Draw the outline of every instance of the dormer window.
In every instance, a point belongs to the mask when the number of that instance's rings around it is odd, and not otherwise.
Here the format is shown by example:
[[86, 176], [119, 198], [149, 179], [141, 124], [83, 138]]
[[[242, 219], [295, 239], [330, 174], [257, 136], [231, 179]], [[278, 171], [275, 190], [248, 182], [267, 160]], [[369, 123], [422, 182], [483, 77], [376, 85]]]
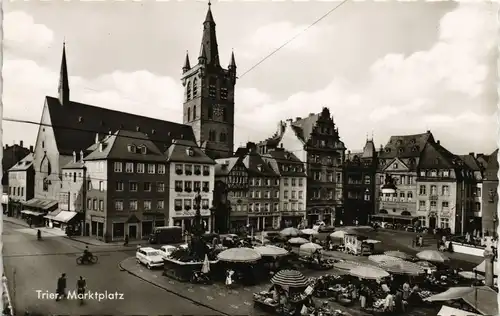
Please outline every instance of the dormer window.
[[257, 168], [259, 171], [262, 171], [262, 165], [258, 165]]
[[194, 155], [194, 150], [192, 148], [188, 148], [187, 150], [186, 148], [186, 154], [191, 157], [195, 156]]
[[285, 153], [285, 159], [290, 159], [290, 154], [289, 153]]
[[438, 165], [440, 164], [440, 159], [438, 158], [435, 159], [435, 164]]
[[411, 139], [410, 143], [413, 144], [417, 143], [416, 142], [416, 140], [415, 139]]
[[403, 153], [404, 152], [404, 148], [399, 148], [399, 153]]
[[397, 145], [400, 145], [398, 146], [402, 145], [402, 140], [398, 140], [397, 143]]
[[420, 176], [425, 177], [426, 176], [426, 172], [423, 170], [420, 171]]
[[431, 176], [434, 177], [438, 176], [437, 175], [437, 171], [436, 170], [432, 170], [431, 172]]
[[390, 151], [390, 148], [386, 148], [385, 151], [386, 153], [390, 153], [391, 149]]
[[443, 173], [443, 177], [449, 177], [449, 170], [444, 170]]
[[81, 116], [78, 117], [78, 122], [81, 122], [79, 123], [83, 122], [83, 117]]
[[393, 164], [393, 169], [398, 169], [398, 164], [396, 163]]
[[147, 148], [144, 144], [140, 149], [142, 155], [143, 154], [147, 154]]
[[139, 132], [140, 132], [140, 127], [138, 126], [136, 126], [136, 131]]
[[132, 153], [136, 153], [136, 146], [132, 144], [130, 144], [127, 146], [128, 152]]

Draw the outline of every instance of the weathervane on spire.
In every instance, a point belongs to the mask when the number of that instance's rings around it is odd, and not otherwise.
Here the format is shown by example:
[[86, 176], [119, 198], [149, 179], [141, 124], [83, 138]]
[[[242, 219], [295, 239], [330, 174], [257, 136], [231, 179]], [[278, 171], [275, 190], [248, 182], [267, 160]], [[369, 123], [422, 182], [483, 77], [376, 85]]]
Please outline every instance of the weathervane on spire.
[[208, 0], [208, 5], [210, 8], [211, 4], [211, 0]]

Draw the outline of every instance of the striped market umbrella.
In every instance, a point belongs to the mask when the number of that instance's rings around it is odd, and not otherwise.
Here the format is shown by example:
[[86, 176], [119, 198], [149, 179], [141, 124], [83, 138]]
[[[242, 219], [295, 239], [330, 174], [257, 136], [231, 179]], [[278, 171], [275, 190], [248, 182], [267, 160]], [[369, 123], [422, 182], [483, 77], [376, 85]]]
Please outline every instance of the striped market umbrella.
[[410, 260], [414, 257], [404, 252], [398, 251], [387, 251], [383, 253], [388, 256], [398, 258], [404, 260]]
[[285, 287], [306, 287], [308, 282], [308, 281], [302, 273], [296, 270], [281, 270], [272, 277], [271, 281], [273, 284]]

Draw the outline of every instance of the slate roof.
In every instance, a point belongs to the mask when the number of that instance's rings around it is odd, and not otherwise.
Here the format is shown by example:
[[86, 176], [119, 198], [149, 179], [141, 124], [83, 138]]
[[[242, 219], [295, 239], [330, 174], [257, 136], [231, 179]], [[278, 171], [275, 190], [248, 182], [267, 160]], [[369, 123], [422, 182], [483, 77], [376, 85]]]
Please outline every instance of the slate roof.
[[218, 176], [224, 176], [229, 174], [233, 168], [233, 167], [237, 165], [238, 162], [241, 162], [242, 158], [240, 157], [232, 157], [228, 158], [218, 159], [215, 160], [216, 164], [215, 169], [215, 175]]
[[453, 162], [460, 158], [456, 156], [451, 153], [442, 146], [434, 142], [428, 142], [425, 145], [421, 155], [421, 158], [419, 162], [419, 168], [424, 169], [453, 169], [459, 166]]
[[365, 146], [364, 145], [362, 156], [359, 157], [362, 158], [373, 158], [375, 155], [376, 151], [375, 146], [373, 140], [367, 140]]
[[[119, 160], [142, 161], [152, 161], [165, 162], [165, 158], [163, 154], [155, 144], [150, 140], [148, 136], [141, 132], [136, 132], [124, 130], [118, 130], [117, 132], [104, 138], [100, 143], [102, 144], [102, 152], [99, 148], [99, 144], [93, 144], [87, 150], [91, 152], [85, 157], [85, 160], [95, 160], [108, 159]], [[137, 148], [135, 152], [129, 151], [129, 145], [133, 145]], [[144, 155], [140, 149], [143, 145], [148, 149]]]
[[[264, 155], [263, 156], [264, 160], [270, 161], [270, 165], [275, 172], [276, 173], [282, 176], [306, 177], [305, 171], [303, 167], [303, 163], [292, 153], [288, 151], [281, 149], [275, 149]], [[302, 172], [295, 171], [290, 169], [286, 171], [282, 168], [284, 165], [293, 166], [302, 166]]]
[[[172, 162], [196, 163], [203, 164], [215, 164], [217, 163], [208, 156], [197, 146], [196, 142], [188, 140], [176, 139], [168, 149], [165, 154], [167, 161]], [[194, 153], [193, 157], [188, 155], [188, 150], [191, 148]]]
[[[279, 176], [265, 160], [257, 153], [252, 151], [246, 154], [242, 159], [244, 164], [248, 171], [249, 175], [255, 176], [270, 177]], [[257, 167], [260, 165], [261, 166], [261, 170]]]
[[312, 131], [316, 124], [320, 116], [320, 114], [314, 114], [304, 118], [302, 118], [294, 122], [293, 121], [291, 126], [296, 135], [299, 139], [305, 143], [310, 139]]
[[71, 101], [66, 105], [62, 106], [57, 98], [46, 96], [46, 101], [51, 121], [55, 139], [59, 153], [66, 155], [71, 155], [73, 151], [79, 152], [82, 149], [87, 148], [95, 142], [96, 133], [101, 133], [101, 135], [107, 135], [111, 130], [112, 134], [118, 130], [124, 130], [137, 131], [137, 127], [142, 132], [148, 134], [158, 147], [162, 150], [166, 149], [171, 143], [173, 139], [180, 139], [195, 140], [195, 136], [190, 126], [143, 116], [122, 112]]
[[459, 158], [464, 162], [467, 167], [474, 171], [481, 171], [481, 167], [480, 167], [478, 162], [474, 156], [469, 154], [465, 155], [458, 155]]
[[79, 161], [76, 162], [72, 161], [62, 167], [62, 169], [82, 169], [86, 166], [85, 165], [83, 162]]
[[379, 154], [379, 158], [411, 158], [411, 157], [415, 158], [420, 156], [428, 142], [433, 142], [434, 140], [432, 133], [429, 131], [425, 132], [427, 133], [410, 135], [392, 136], [389, 141], [384, 148]]
[[9, 169], [8, 171], [22, 171], [26, 170], [32, 166], [33, 164], [34, 157], [32, 153], [30, 153]]

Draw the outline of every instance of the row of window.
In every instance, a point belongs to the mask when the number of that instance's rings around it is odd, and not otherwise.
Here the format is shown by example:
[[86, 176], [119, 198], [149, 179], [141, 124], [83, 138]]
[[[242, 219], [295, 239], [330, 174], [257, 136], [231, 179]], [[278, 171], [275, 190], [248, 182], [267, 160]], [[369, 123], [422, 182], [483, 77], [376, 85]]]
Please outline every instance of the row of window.
[[[324, 174], [322, 172], [318, 171], [313, 171], [313, 179], [316, 181], [323, 181], [323, 179], [327, 181], [325, 182], [333, 182], [333, 174], [332, 172], [328, 172], [326, 173], [326, 177], [323, 177]], [[335, 179], [336, 183], [341, 183], [342, 181], [342, 174], [339, 172], [338, 171], [335, 175]]]
[[370, 184], [371, 182], [371, 178], [369, 175], [365, 175], [363, 180], [354, 177], [348, 176], [347, 183], [348, 184], [358, 185], [365, 184]]
[[9, 185], [8, 192], [9, 192], [8, 195], [11, 196], [24, 196], [24, 187], [10, 187]]
[[[400, 175], [391, 175], [395, 185], [413, 185], [414, 183], [414, 176]], [[379, 178], [379, 184], [381, 184], [385, 183], [385, 175], [380, 175]]]
[[422, 177], [449, 177], [450, 175], [450, 171], [448, 170], [437, 171], [437, 170], [430, 170], [424, 171], [426, 170], [422, 170], [418, 173]]
[[[441, 186], [440, 195], [445, 196], [449, 196], [450, 194], [449, 186], [447, 185], [443, 185]], [[430, 194], [431, 196], [435, 196], [438, 195], [438, 187], [435, 185], [431, 185], [430, 188]], [[420, 185], [419, 188], [419, 195], [426, 195], [427, 193], [427, 186], [425, 185]]]
[[[195, 209], [196, 205], [196, 204], [195, 200], [189, 199], [175, 199], [174, 202], [174, 209], [175, 211], [188, 210]], [[201, 209], [209, 209], [209, 199], [202, 199], [201, 202], [201, 206], [200, 204]]]
[[181, 174], [188, 175], [192, 175], [194, 172], [194, 175], [199, 175], [208, 176], [210, 175], [210, 171], [209, 166], [205, 166], [188, 164], [175, 164], [175, 171], [177, 175], [183, 175]]
[[[279, 212], [280, 210], [279, 203], [272, 203], [274, 204], [268, 203], [251, 203], [249, 204], [248, 205], [248, 212]], [[282, 211], [284, 212], [291, 211], [303, 211], [305, 210], [304, 205], [302, 202], [297, 203], [295, 202], [290, 203], [286, 202], [284, 202]]]
[[208, 181], [175, 181], [175, 191], [178, 192], [189, 192], [187, 193], [200, 191], [205, 192], [210, 192], [210, 186]]
[[[302, 165], [297, 165], [281, 164], [280, 167], [281, 171], [286, 172], [299, 172], [299, 173], [304, 171], [304, 169]], [[285, 156], [286, 159], [289, 159], [289, 156], [288, 158]]]
[[[164, 210], [165, 207], [164, 200], [156, 200], [154, 204], [153, 203], [153, 200], [142, 200], [142, 208], [144, 211], [148, 211], [153, 210], [153, 206], [154, 205], [156, 210]], [[124, 200], [120, 199], [116, 199], [115, 201], [114, 199], [114, 209], [118, 211], [121, 211], [125, 209], [125, 204]], [[138, 210], [139, 202], [139, 201], [135, 199], [132, 199], [128, 200], [128, 210], [134, 211]]]
[[308, 158], [309, 158], [308, 161], [310, 163], [314, 163], [323, 164], [328, 166], [333, 165], [334, 160], [336, 162], [336, 165], [342, 165], [342, 159], [340, 158], [333, 159], [331, 156], [323, 157], [320, 155], [311, 154]]
[[221, 142], [225, 142], [228, 140], [228, 136], [226, 132], [222, 132], [219, 134], [219, 138], [217, 140], [217, 134], [215, 130], [210, 130], [208, 135], [209, 137], [209, 139], [207, 140], [215, 142], [217, 141]]
[[[154, 184], [151, 182], [143, 182], [142, 185], [141, 191], [144, 192], [165, 192], [165, 186], [164, 182], [157, 182]], [[131, 192], [138, 192], [140, 184], [136, 181], [128, 181], [128, 191]], [[123, 181], [116, 181], [115, 186], [115, 191], [119, 192], [123, 192], [125, 189], [125, 182]]]
[[[199, 92], [201, 89], [197, 78], [194, 78], [192, 82], [188, 81], [186, 88], [186, 102], [199, 96]], [[213, 78], [209, 78], [209, 97], [215, 99], [217, 98], [217, 79]], [[227, 100], [228, 96], [228, 89], [225, 82], [221, 84], [219, 95], [221, 100]]]
[[335, 199], [340, 200], [342, 197], [342, 192], [343, 191], [339, 190], [328, 189], [322, 192], [321, 191], [323, 190], [319, 189], [312, 189], [310, 195], [312, 199], [326, 199], [331, 200], [335, 198]]
[[[423, 200], [419, 200], [419, 210], [426, 209], [427, 203], [427, 201]], [[442, 201], [441, 204], [441, 208], [444, 209], [448, 209], [449, 207], [449, 202], [447, 201]], [[436, 209], [437, 207], [437, 201], [430, 201], [430, 208], [432, 209]]]
[[[126, 163], [118, 162], [114, 162], [114, 172], [118, 173], [123, 172], [123, 166], [125, 163], [125, 167], [124, 169], [125, 173], [145, 173], [146, 168], [146, 164], [144, 163], [124, 162]], [[165, 174], [166, 168], [165, 164], [154, 164], [150, 163], [148, 164], [147, 165], [147, 173], [150, 174], [155, 174], [156, 172], [159, 174]]]
[[[450, 228], [450, 219], [448, 218], [440, 218], [439, 221], [440, 222], [439, 225], [442, 229]], [[425, 216], [424, 216], [417, 217], [421, 227], [427, 227], [427, 219]]]
[[347, 196], [348, 199], [353, 199], [360, 200], [362, 199], [366, 201], [370, 201], [371, 200], [371, 196], [369, 192], [350, 191], [348, 191]]

